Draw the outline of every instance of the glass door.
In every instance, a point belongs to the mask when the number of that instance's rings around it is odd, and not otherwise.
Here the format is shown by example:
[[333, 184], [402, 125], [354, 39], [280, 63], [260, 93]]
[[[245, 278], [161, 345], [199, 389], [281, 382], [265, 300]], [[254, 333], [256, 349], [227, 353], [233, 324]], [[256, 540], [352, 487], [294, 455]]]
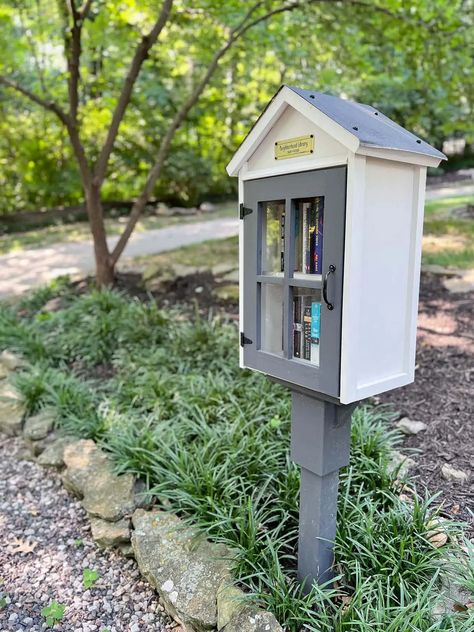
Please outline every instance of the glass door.
[[342, 304], [342, 274], [344, 239], [346, 167], [335, 168], [248, 181], [244, 183], [244, 205], [253, 211], [244, 218], [244, 334], [253, 342], [244, 346], [244, 364], [286, 381], [335, 397], [339, 396], [340, 335]]

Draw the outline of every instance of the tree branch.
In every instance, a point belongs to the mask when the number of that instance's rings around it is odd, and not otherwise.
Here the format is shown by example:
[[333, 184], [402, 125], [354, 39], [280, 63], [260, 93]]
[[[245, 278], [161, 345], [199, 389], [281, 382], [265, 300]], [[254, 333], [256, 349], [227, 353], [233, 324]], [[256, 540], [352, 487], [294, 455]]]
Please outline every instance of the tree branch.
[[96, 163], [94, 171], [94, 181], [97, 186], [101, 185], [105, 177], [108, 162], [116, 140], [119, 128], [131, 99], [132, 92], [144, 61], [147, 59], [149, 51], [156, 42], [168, 19], [173, 4], [173, 0], [164, 0], [159, 16], [151, 31], [143, 37], [137, 47], [123, 84], [121, 93], [115, 108], [108, 131], [106, 139]]
[[[295, 0], [268, 11], [260, 16], [250, 19], [258, 8], [265, 3], [261, 1], [256, 2], [249, 10], [238, 25], [231, 30], [228, 38], [221, 48], [216, 51], [205, 73], [194, 89], [176, 113], [161, 142], [155, 161], [148, 175], [143, 191], [134, 204], [128, 221], [124, 230], [111, 254], [111, 258], [114, 264], [118, 261], [153, 190], [155, 184], [161, 172], [175, 133], [199, 98], [216, 70], [221, 59], [234, 44], [239, 39], [250, 29], [268, 20], [274, 16], [317, 3], [337, 4], [341, 0]], [[376, 5], [371, 5], [360, 0], [342, 0], [343, 4], [351, 4], [373, 10], [377, 10], [392, 17], [398, 18], [402, 17]]]
[[0, 75], [0, 84], [1, 84], [21, 94], [33, 102], [45, 109], [55, 114], [66, 127], [70, 124], [69, 118], [66, 112], [61, 109], [59, 105], [52, 101], [49, 101], [39, 96], [12, 80], [4, 76]]
[[82, 20], [86, 19], [90, 11], [93, 0], [85, 0], [83, 4], [79, 10], [78, 9], [78, 14]]
[[[148, 175], [143, 191], [134, 204], [126, 226], [111, 254], [111, 258], [114, 264], [118, 261], [153, 190], [155, 184], [160, 174], [165, 161], [175, 133], [199, 98], [218, 66], [220, 60], [236, 41], [251, 27], [277, 14], [292, 10], [303, 5], [299, 1], [288, 5], [281, 6], [249, 22], [247, 21], [264, 2], [260, 1], [254, 4], [245, 15], [239, 24], [231, 30], [228, 38], [224, 45], [216, 51], [206, 71], [201, 79], [175, 115], [161, 142], [155, 162]], [[321, 1], [325, 0], [306, 0], [304, 4]]]

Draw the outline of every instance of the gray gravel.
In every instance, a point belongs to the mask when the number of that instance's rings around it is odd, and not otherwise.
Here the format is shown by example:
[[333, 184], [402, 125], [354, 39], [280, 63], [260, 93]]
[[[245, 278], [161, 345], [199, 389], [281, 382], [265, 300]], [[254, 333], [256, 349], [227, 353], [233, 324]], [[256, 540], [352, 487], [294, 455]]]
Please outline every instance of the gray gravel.
[[[7, 603], [0, 601], [0, 632], [35, 632], [48, 629], [40, 610], [55, 600], [66, 605], [64, 617], [54, 628], [57, 632], [104, 632], [163, 632], [174, 626], [173, 622], [166, 616], [155, 592], [140, 576], [135, 560], [127, 559], [115, 552], [99, 550], [92, 541], [86, 514], [78, 502], [65, 491], [56, 472], [47, 471], [31, 461], [23, 460], [24, 444], [20, 439], [8, 439], [0, 434], [0, 595]], [[85, 568], [97, 571], [100, 577], [91, 589], [86, 590], [83, 585], [83, 572]], [[32, 551], [17, 551], [16, 543], [34, 546]]]

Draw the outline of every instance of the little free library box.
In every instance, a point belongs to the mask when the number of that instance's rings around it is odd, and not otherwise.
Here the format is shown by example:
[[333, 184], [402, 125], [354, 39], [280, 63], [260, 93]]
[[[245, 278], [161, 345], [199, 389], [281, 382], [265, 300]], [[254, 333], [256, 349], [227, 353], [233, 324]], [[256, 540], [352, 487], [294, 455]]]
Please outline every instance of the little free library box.
[[426, 170], [427, 166], [436, 166], [446, 156], [372, 107], [309, 90], [283, 86], [265, 109], [227, 167], [229, 175], [238, 176], [242, 225], [240, 238], [242, 365], [262, 372], [290, 386], [314, 392], [329, 401], [347, 404], [414, 381], [416, 331]]
[[292, 389], [291, 458], [301, 466], [298, 575], [306, 592], [314, 581], [325, 582], [333, 576], [333, 543], [335, 539], [339, 469], [349, 464], [351, 415], [357, 401], [414, 381], [416, 332], [426, 174], [427, 166], [438, 166], [444, 155], [370, 106], [284, 85], [265, 109], [227, 167], [229, 174], [239, 177], [240, 218], [241, 365], [262, 372]]

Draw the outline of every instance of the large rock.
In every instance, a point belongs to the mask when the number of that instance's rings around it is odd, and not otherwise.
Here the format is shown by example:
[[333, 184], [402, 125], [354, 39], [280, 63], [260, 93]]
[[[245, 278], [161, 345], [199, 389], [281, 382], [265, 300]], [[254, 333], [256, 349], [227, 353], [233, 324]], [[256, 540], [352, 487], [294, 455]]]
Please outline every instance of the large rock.
[[452, 293], [461, 293], [474, 292], [474, 270], [468, 270], [460, 272], [460, 277], [456, 277], [445, 279], [443, 283], [446, 289]]
[[123, 519], [116, 522], [110, 522], [99, 518], [91, 517], [90, 521], [91, 525], [92, 536], [94, 540], [99, 546], [104, 548], [118, 546], [118, 545], [128, 543], [130, 539], [130, 519]]
[[45, 409], [26, 419], [23, 430], [23, 433], [25, 440], [35, 442], [46, 438], [53, 428], [55, 420], [55, 411], [50, 409]]
[[25, 406], [22, 400], [22, 397], [15, 387], [7, 383], [0, 383], [0, 430], [9, 436], [15, 436], [21, 434], [23, 420], [25, 413]]
[[442, 474], [445, 479], [449, 481], [464, 483], [468, 480], [468, 474], [461, 470], [455, 468], [449, 464], [445, 463], [442, 467]]
[[5, 369], [10, 372], [14, 371], [24, 365], [24, 361], [19, 356], [12, 352], [6, 349], [0, 353], [0, 365]]
[[[43, 466], [50, 467], [61, 468], [64, 464], [64, 451], [67, 446], [76, 440], [70, 437], [56, 437], [51, 442], [46, 445], [43, 444], [44, 450], [39, 455], [36, 462]], [[36, 442], [35, 447], [36, 447], [43, 442]]]
[[229, 300], [237, 302], [239, 301], [239, 285], [227, 284], [225, 285], [219, 286], [213, 289], [212, 292], [213, 296], [219, 299], [224, 300]]
[[223, 629], [224, 632], [283, 632], [283, 628], [279, 624], [275, 618], [274, 615], [268, 612], [259, 611], [251, 607], [246, 607], [233, 618]]
[[64, 447], [64, 462], [67, 469], [63, 476], [63, 483], [67, 489], [82, 498], [82, 505], [90, 515], [110, 521], [116, 521], [133, 512], [135, 508], [141, 504], [134, 476], [128, 474], [119, 476], [113, 473], [112, 466], [106, 454], [100, 450], [92, 440], [80, 440]]
[[193, 276], [200, 273], [204, 272], [207, 268], [195, 266], [190, 266], [177, 263], [172, 264], [172, 269], [175, 277], [182, 277]]
[[415, 466], [415, 462], [412, 458], [408, 457], [397, 451], [392, 451], [392, 457], [388, 467], [389, 472], [391, 473], [398, 469], [398, 477], [405, 478], [409, 471], [411, 469]]
[[422, 431], [426, 430], [427, 426], [424, 422], [409, 419], [408, 417], [404, 417], [395, 424], [403, 434], [410, 435], [415, 435]]
[[225, 580], [218, 589], [217, 598], [217, 629], [220, 630], [224, 627], [245, 608], [244, 599], [244, 593], [239, 589]]
[[222, 280], [231, 283], [239, 283], [240, 278], [238, 269], [237, 269], [225, 274], [222, 278]]
[[109, 469], [107, 457], [96, 445], [93, 440], [86, 440], [82, 439], [74, 442], [64, 448], [64, 463], [67, 469], [63, 476], [63, 483], [68, 490], [80, 497], [84, 496], [86, 488], [93, 484], [98, 476]]
[[90, 480], [85, 489], [82, 504], [84, 508], [90, 515], [110, 521], [117, 521], [127, 515], [131, 515], [138, 504], [135, 492], [135, 480], [134, 476], [128, 474], [119, 476], [114, 475], [107, 471], [98, 472], [96, 478], [92, 481]]
[[229, 553], [226, 547], [209, 543], [204, 539], [198, 537], [195, 532], [184, 526], [180, 519], [173, 515], [162, 511], [146, 511], [139, 509], [133, 515], [132, 547], [141, 572], [158, 591], [167, 611], [184, 625], [186, 630], [202, 632], [216, 628], [217, 624], [217, 592], [223, 580], [230, 581], [229, 566]]
[[211, 271], [214, 276], [220, 276], [234, 272], [238, 268], [238, 264], [230, 262], [220, 262], [212, 267]]

